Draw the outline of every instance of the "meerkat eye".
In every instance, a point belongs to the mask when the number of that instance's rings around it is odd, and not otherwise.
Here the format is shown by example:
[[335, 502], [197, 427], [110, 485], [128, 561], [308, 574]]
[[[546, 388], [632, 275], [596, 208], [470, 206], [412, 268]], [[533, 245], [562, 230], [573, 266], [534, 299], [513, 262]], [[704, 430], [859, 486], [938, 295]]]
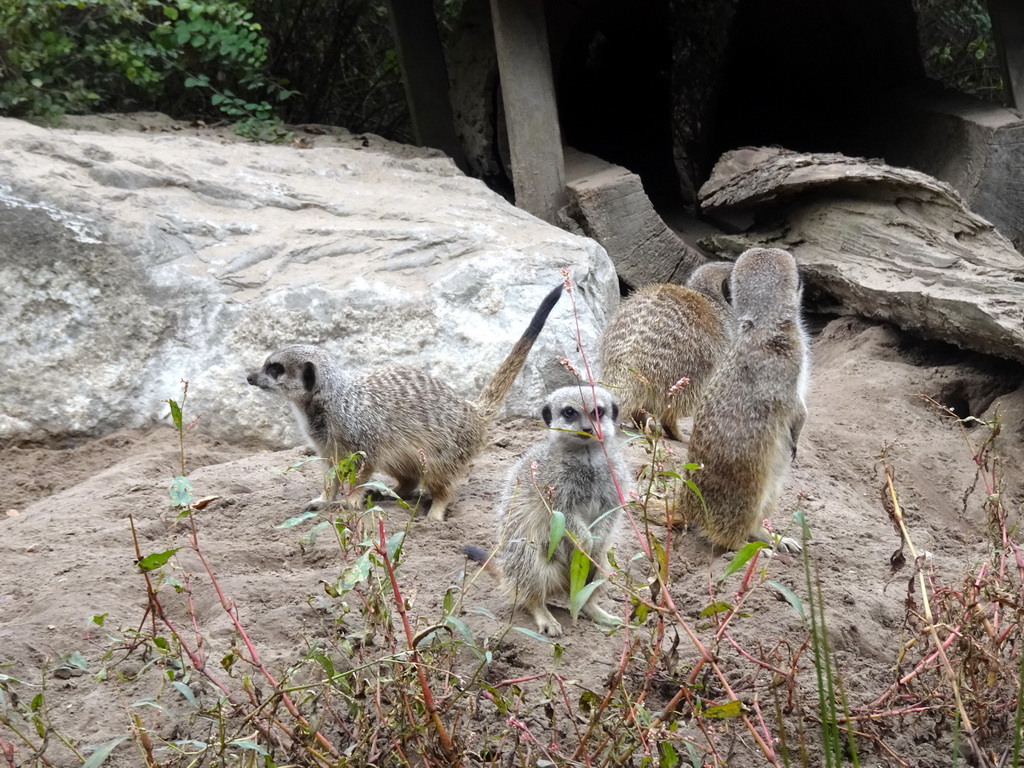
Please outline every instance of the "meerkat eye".
[[278, 379], [284, 372], [284, 368], [282, 364], [278, 363], [272, 363], [266, 366], [266, 371], [267, 375], [274, 379]]
[[606, 412], [604, 407], [600, 406], [596, 409], [595, 416], [598, 421], [603, 418]]
[[571, 406], [567, 406], [562, 409], [561, 414], [565, 419], [569, 420], [573, 420], [577, 415], [576, 409]]

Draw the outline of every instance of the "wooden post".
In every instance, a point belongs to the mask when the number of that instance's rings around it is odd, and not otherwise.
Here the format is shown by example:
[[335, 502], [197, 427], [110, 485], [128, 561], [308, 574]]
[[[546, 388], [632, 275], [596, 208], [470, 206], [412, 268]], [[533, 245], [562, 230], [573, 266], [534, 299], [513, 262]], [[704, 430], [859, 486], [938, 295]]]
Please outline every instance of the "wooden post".
[[566, 203], [564, 160], [542, 0], [491, 0], [496, 49], [509, 140], [513, 181], [517, 206], [550, 223], [557, 223], [557, 213]]
[[987, 0], [997, 50], [1002, 66], [1009, 104], [1020, 111], [1024, 111], [1024, 4], [1019, 0]]
[[419, 145], [438, 148], [448, 154], [464, 172], [469, 169], [463, 148], [455, 132], [449, 92], [449, 82], [432, 3], [428, 0], [387, 0], [393, 38], [396, 48], [416, 140]]

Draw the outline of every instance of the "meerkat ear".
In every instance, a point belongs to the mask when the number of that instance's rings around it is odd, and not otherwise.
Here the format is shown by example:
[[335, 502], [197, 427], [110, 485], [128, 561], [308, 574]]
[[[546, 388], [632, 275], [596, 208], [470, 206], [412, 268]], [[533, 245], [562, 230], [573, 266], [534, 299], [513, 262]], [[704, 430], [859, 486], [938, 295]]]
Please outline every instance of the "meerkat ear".
[[315, 363], [308, 361], [304, 364], [302, 376], [303, 385], [307, 392], [312, 392], [316, 386], [317, 380], [317, 373]]
[[619, 407], [618, 403], [613, 401], [611, 409], [611, 414], [613, 422], [617, 422], [619, 414]]
[[730, 278], [725, 278], [722, 282], [721, 288], [723, 296], [727, 303], [732, 303], [731, 286]]
[[545, 404], [542, 410], [542, 416], [547, 426], [551, 426], [552, 416], [552, 410], [550, 404]]

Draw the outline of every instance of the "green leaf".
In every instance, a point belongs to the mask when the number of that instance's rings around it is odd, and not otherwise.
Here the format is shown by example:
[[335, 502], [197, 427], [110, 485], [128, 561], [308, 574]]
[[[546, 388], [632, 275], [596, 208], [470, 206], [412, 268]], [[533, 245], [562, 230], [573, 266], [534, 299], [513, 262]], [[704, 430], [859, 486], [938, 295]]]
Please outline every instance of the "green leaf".
[[158, 636], [153, 638], [153, 644], [159, 649], [165, 652], [170, 652], [170, 644], [166, 637]]
[[358, 584], [366, 580], [370, 571], [370, 562], [369, 551], [365, 551], [354, 563], [348, 565], [342, 573], [335, 587], [338, 593], [342, 594], [348, 592]]
[[513, 630], [539, 641], [550, 644], [554, 641], [551, 638], [532, 630], [522, 627], [512, 627]]
[[290, 518], [278, 525], [274, 526], [277, 529], [288, 529], [296, 526], [305, 521], [318, 516], [318, 512], [308, 511], [298, 516]]
[[305, 547], [309, 547], [314, 545], [320, 532], [331, 525], [330, 521], [324, 520], [316, 525], [299, 539], [300, 546]]
[[726, 612], [733, 609], [732, 605], [726, 602], [716, 601], [710, 604], [701, 611], [699, 615], [705, 617], [716, 614]]
[[590, 568], [590, 561], [586, 554], [578, 548], [573, 551], [570, 567], [570, 599], [571, 615], [575, 619], [578, 613], [579, 607], [576, 602], [576, 596], [585, 585]]
[[181, 547], [162, 552], [151, 554], [141, 559], [138, 563], [139, 568], [144, 572], [149, 572], [164, 565]]
[[401, 553], [401, 547], [404, 542], [405, 532], [399, 531], [390, 537], [387, 543], [387, 558], [393, 565], [396, 564]]
[[778, 592], [794, 609], [798, 614], [802, 620], [805, 619], [805, 615], [802, 603], [800, 599], [790, 588], [783, 584], [778, 582], [769, 580], [765, 583], [770, 587]]
[[88, 660], [79, 652], [76, 651], [62, 656], [62, 664], [67, 667], [71, 667], [86, 671], [88, 670]]
[[603, 579], [597, 579], [582, 587], [579, 591], [572, 595], [570, 603], [570, 612], [574, 619], [579, 613], [590, 598], [594, 591], [607, 580]]
[[104, 625], [106, 617], [108, 616], [108, 613], [102, 613], [104, 614], [93, 615], [88, 618], [93, 623], [101, 627]]
[[36, 88], [41, 88], [43, 85], [43, 81], [39, 78], [32, 78], [31, 85]]
[[[181, 431], [183, 422], [182, 413], [180, 406], [175, 400], [169, 398], [168, 402], [173, 422], [177, 430]], [[188, 86], [188, 82], [186, 79], [186, 86]]]
[[704, 709], [702, 714], [707, 717], [711, 718], [724, 719], [742, 716], [742, 705], [740, 701], [735, 700], [725, 704]]
[[81, 768], [97, 768], [102, 765], [116, 747], [128, 738], [128, 735], [123, 735], [110, 740], [99, 746], [95, 750], [83, 764]]
[[251, 740], [245, 739], [241, 739], [239, 740], [231, 741], [228, 745], [250, 750], [256, 752], [262, 756], [267, 757], [269, 754], [266, 749]]
[[191, 484], [187, 477], [179, 475], [172, 480], [169, 491], [169, 495], [171, 503], [174, 507], [187, 507], [192, 503], [193, 496]]
[[754, 541], [747, 544], [737, 552], [726, 568], [722, 575], [717, 578], [719, 582], [723, 581], [729, 576], [741, 569], [754, 555], [759, 550], [767, 546], [764, 542], [758, 541]]
[[377, 493], [382, 496], [388, 497], [396, 500], [400, 499], [399, 495], [390, 487], [381, 481], [370, 481], [358, 487], [367, 489]]
[[444, 623], [455, 629], [462, 637], [465, 642], [469, 645], [475, 647], [475, 639], [471, 631], [466, 623], [460, 619], [450, 615], [444, 617]]
[[180, 681], [172, 681], [171, 685], [177, 689], [193, 708], [198, 709], [198, 703], [192, 690], [184, 683]]
[[554, 510], [551, 515], [549, 525], [549, 536], [547, 560], [551, 561], [558, 546], [564, 536], [566, 523], [564, 514], [560, 511]]
[[449, 587], [444, 596], [442, 608], [443, 608], [443, 612], [446, 616], [451, 614], [455, 604], [455, 597], [456, 587]]
[[163, 11], [168, 18], [172, 20], [177, 20], [179, 16], [178, 9], [171, 6], [164, 6]]
[[676, 768], [680, 763], [678, 755], [673, 745], [667, 741], [662, 741], [659, 746], [660, 757], [658, 765], [658, 768]]

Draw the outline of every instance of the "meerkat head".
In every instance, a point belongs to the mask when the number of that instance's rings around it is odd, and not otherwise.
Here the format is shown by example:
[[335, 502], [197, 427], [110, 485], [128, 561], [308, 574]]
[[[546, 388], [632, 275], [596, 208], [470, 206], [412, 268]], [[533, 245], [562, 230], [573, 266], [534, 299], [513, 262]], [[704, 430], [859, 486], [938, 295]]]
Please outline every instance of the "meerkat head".
[[795, 259], [789, 252], [775, 248], [752, 248], [744, 252], [737, 260], [731, 276], [732, 299], [735, 308], [742, 316], [755, 320], [769, 320], [790, 315], [799, 309], [801, 293], [801, 283]]
[[262, 367], [248, 374], [247, 382], [262, 389], [274, 392], [294, 402], [303, 402], [319, 389], [324, 366], [329, 362], [325, 352], [311, 345], [296, 345], [283, 348], [271, 354], [266, 360]]
[[731, 291], [730, 280], [733, 269], [733, 262], [720, 261], [722, 262], [708, 262], [697, 269], [692, 273], [687, 281], [686, 286], [714, 300], [727, 305], [731, 303]]
[[542, 409], [542, 416], [547, 426], [558, 432], [553, 433], [556, 438], [564, 437], [571, 440], [586, 441], [597, 436], [599, 423], [601, 435], [606, 438], [615, 435], [619, 408], [609, 391], [601, 387], [592, 387], [586, 383], [581, 385], [565, 387], [556, 390], [549, 395]]

